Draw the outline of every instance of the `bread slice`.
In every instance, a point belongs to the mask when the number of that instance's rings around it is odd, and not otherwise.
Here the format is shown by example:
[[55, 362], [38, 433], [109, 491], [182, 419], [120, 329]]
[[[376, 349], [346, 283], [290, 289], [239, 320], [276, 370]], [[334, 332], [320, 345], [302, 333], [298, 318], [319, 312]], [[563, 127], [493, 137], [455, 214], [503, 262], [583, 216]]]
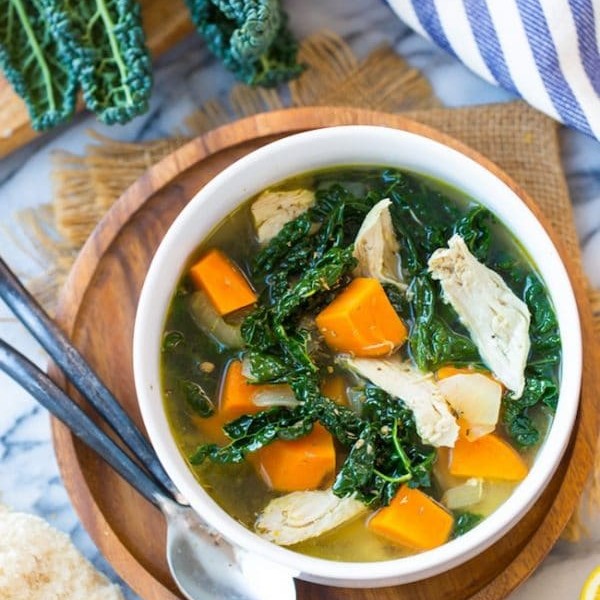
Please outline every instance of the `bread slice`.
[[119, 587], [111, 583], [88, 562], [76, 549], [67, 535], [54, 529], [45, 521], [37, 516], [11, 511], [0, 505], [0, 598], [10, 600], [124, 600]]

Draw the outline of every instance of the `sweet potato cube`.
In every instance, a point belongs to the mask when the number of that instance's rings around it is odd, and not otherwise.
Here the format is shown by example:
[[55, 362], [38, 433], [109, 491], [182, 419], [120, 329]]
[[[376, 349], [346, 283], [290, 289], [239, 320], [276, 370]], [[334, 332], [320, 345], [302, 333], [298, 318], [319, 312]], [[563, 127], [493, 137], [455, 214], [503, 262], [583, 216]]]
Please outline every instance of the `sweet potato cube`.
[[332, 436], [321, 424], [315, 424], [311, 433], [299, 439], [290, 441], [278, 440], [259, 450], [252, 458], [252, 462], [266, 483], [274, 490], [284, 492], [310, 490], [318, 488], [328, 476], [332, 475], [335, 469], [335, 450]]
[[222, 316], [257, 302], [257, 296], [240, 270], [224, 253], [217, 249], [212, 249], [205, 254], [191, 267], [189, 274], [195, 285], [204, 291], [217, 312]]
[[466, 477], [477, 477], [500, 480], [513, 481], [520, 481], [528, 474], [528, 468], [523, 459], [513, 447], [495, 434], [488, 434], [469, 442], [462, 434], [456, 441], [455, 446], [449, 450], [448, 469], [451, 475]]
[[320, 387], [321, 394], [338, 404], [344, 405], [348, 405], [347, 390], [346, 392], [347, 385], [345, 379], [340, 375], [331, 375], [322, 380]]
[[453, 525], [453, 517], [449, 512], [434, 500], [420, 490], [403, 485], [398, 491], [389, 505], [376, 512], [368, 522], [368, 528], [375, 533], [390, 540], [395, 543], [416, 550], [428, 550], [441, 545], [449, 539]]
[[347, 352], [360, 357], [373, 357], [389, 355], [406, 340], [408, 332], [405, 325], [390, 303], [380, 282], [373, 278], [356, 278], [324, 309], [316, 316], [316, 323], [327, 344], [333, 349], [340, 352]]
[[222, 379], [218, 407], [214, 414], [206, 418], [194, 416], [193, 421], [198, 430], [212, 442], [224, 444], [229, 440], [221, 429], [226, 423], [245, 414], [253, 414], [263, 409], [253, 403], [253, 398], [262, 386], [254, 385], [248, 382], [242, 373], [242, 363], [238, 360], [230, 362]]
[[263, 409], [255, 405], [253, 401], [253, 397], [261, 387], [248, 382], [242, 373], [242, 362], [236, 359], [229, 364], [222, 383], [218, 411], [225, 421], [232, 420], [244, 414], [253, 414]]

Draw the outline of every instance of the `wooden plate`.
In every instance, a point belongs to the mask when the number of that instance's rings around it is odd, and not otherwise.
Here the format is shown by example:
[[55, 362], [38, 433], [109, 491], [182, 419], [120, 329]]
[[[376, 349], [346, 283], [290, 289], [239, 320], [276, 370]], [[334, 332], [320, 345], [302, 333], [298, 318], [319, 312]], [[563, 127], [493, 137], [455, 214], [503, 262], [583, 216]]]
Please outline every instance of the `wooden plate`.
[[[258, 115], [227, 125], [192, 141], [149, 170], [115, 204], [86, 243], [73, 268], [59, 302], [57, 318], [64, 329], [137, 422], [141, 425], [132, 378], [132, 330], [139, 292], [154, 251], [173, 219], [193, 196], [211, 177], [242, 155], [273, 140], [303, 130], [342, 124], [377, 124], [415, 132], [443, 142], [474, 158], [500, 177], [519, 194], [544, 222], [539, 210], [523, 191], [493, 164], [470, 149], [440, 133], [401, 116], [340, 108], [303, 108]], [[384, 600], [477, 599], [502, 599], [531, 574], [556, 541], [578, 503], [585, 482], [593, 464], [594, 447], [598, 432], [597, 405], [600, 395], [591, 316], [584, 287], [569, 257], [562, 253], [575, 288], [582, 319], [585, 350], [583, 384], [580, 409], [569, 449], [546, 491], [520, 523], [482, 555], [450, 571], [420, 582], [375, 590], [350, 590], [297, 582], [298, 596], [302, 599]], [[164, 555], [165, 528], [161, 515], [122, 481], [105, 463], [75, 439], [60, 423], [53, 422], [54, 444], [64, 482], [81, 521], [116, 571], [146, 600], [173, 600], [180, 597], [168, 573]], [[53, 375], [64, 388], [65, 384], [59, 373]], [[550, 232], [559, 249], [559, 239]]]

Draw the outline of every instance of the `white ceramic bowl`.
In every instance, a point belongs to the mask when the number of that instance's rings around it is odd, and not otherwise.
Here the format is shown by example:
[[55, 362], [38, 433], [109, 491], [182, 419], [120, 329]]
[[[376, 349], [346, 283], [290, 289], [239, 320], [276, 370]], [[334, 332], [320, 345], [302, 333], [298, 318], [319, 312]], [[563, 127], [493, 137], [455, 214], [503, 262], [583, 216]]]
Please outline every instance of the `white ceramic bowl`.
[[[135, 383], [142, 415], [152, 443], [171, 478], [197, 512], [226, 537], [240, 546], [280, 565], [301, 578], [316, 582], [348, 587], [373, 587], [411, 582], [445, 571], [480, 553], [509, 530], [531, 507], [551, 478], [569, 441], [578, 406], [581, 374], [581, 335], [575, 299], [566, 271], [555, 247], [535, 216], [509, 186], [477, 162], [454, 149], [427, 137], [396, 129], [370, 126], [341, 126], [300, 133], [269, 144], [242, 158], [215, 177], [189, 203], [170, 227], [153, 259], [143, 287], [136, 317], [133, 351]], [[452, 185], [491, 209], [513, 232], [538, 267], [546, 283], [557, 313], [562, 341], [563, 365], [558, 406], [552, 426], [528, 475], [504, 504], [470, 532], [435, 549], [405, 558], [371, 563], [345, 563], [309, 557], [265, 541], [235, 521], [215, 503], [196, 481], [180, 453], [170, 432], [162, 400], [159, 367], [161, 341], [167, 310], [177, 283], [188, 259], [198, 245], [228, 213], [263, 188], [292, 176], [313, 170], [338, 165], [386, 165], [408, 169], [435, 177]]]

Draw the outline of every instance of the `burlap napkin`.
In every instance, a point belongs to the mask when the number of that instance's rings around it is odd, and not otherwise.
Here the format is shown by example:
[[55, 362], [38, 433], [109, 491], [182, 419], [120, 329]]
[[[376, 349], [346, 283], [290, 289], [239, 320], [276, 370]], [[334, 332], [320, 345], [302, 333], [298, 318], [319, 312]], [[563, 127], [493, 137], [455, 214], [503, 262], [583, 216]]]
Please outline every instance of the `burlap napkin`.
[[[238, 87], [233, 90], [228, 103], [209, 102], [187, 120], [190, 134], [196, 135], [239, 117], [286, 106], [347, 105], [390, 112], [403, 111], [409, 116], [459, 139], [494, 161], [519, 183], [537, 203], [561, 238], [565, 248], [577, 266], [577, 277], [584, 279], [579, 245], [566, 183], [560, 161], [557, 123], [521, 102], [450, 109], [441, 107], [427, 82], [420, 73], [410, 67], [389, 48], [379, 48], [360, 63], [340, 37], [328, 32], [322, 32], [303, 42], [300, 58], [310, 66], [305, 74], [282, 93]], [[73, 257], [100, 218], [126, 187], [147, 168], [186, 140], [186, 136], [144, 144], [124, 144], [95, 136], [95, 143], [89, 146], [84, 157], [64, 153], [56, 156], [55, 171], [55, 202], [46, 212], [22, 215], [28, 229], [50, 258], [49, 270], [52, 276], [47, 276], [36, 286], [44, 301], [50, 305], [55, 294], [52, 285], [60, 282]], [[600, 294], [590, 290], [595, 313], [595, 324], [600, 338]], [[579, 535], [580, 529], [575, 520], [567, 533], [570, 538]], [[56, 232], [47, 220], [52, 214]]]

